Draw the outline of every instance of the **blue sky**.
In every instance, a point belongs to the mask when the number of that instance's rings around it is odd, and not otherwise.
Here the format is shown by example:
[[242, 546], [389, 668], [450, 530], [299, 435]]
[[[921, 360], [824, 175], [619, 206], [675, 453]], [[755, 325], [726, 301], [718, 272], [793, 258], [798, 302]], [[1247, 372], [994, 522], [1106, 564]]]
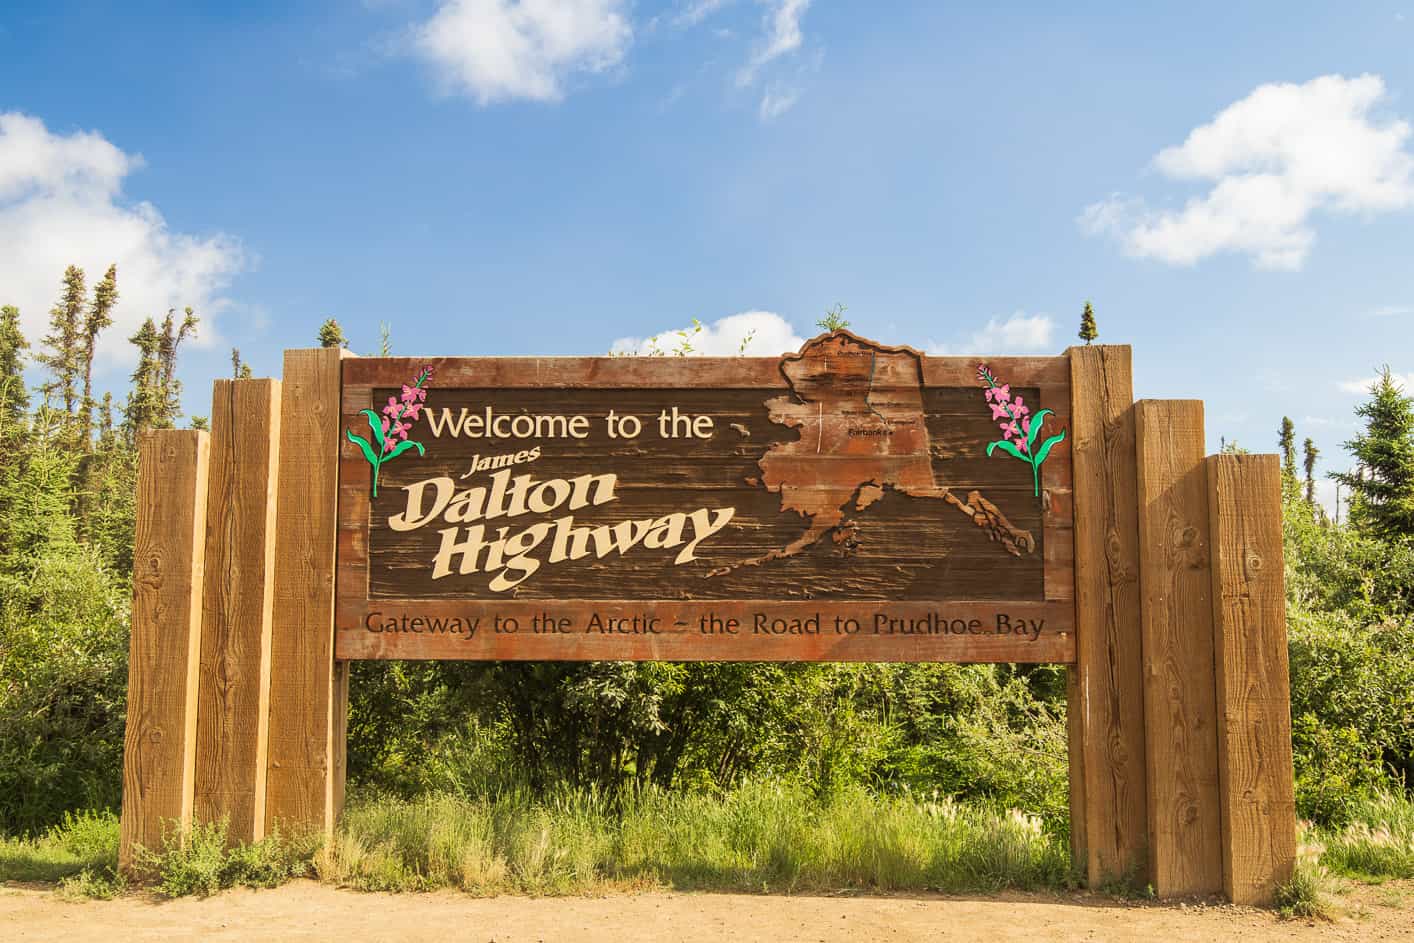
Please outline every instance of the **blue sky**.
[[71, 260], [95, 277], [117, 260], [124, 308], [108, 349], [107, 382], [120, 384], [127, 365], [121, 339], [143, 315], [191, 303], [205, 316], [203, 343], [185, 359], [188, 410], [205, 414], [209, 387], [236, 345], [258, 374], [278, 375], [281, 349], [309, 345], [322, 317], [337, 316], [361, 353], [376, 348], [379, 322], [389, 322], [397, 354], [584, 354], [685, 324], [758, 311], [723, 328], [758, 327], [758, 346], [808, 337], [825, 307], [842, 301], [860, 333], [937, 352], [1058, 352], [1072, 341], [1083, 301], [1094, 300], [1103, 341], [1134, 344], [1138, 395], [1205, 398], [1211, 448], [1223, 436], [1268, 451], [1284, 413], [1340, 467], [1339, 443], [1354, 432], [1350, 386], [1384, 363], [1414, 379], [1414, 2], [1115, 5], [976, 5], [768, 0], [641, 2], [614, 0], [394, 0], [221, 4], [9, 1], [0, 16], [0, 301], [19, 303], [34, 335]]

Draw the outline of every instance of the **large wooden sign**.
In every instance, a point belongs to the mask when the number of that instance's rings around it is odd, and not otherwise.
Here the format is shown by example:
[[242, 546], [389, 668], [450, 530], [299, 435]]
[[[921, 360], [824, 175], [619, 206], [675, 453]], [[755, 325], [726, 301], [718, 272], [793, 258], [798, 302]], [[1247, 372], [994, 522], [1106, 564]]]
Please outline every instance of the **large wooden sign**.
[[344, 658], [1071, 661], [1074, 653], [1073, 558], [1068, 364], [1064, 358], [997, 359], [934, 358], [837, 332], [782, 358], [356, 359], [344, 366], [337, 654]]
[[836, 331], [775, 358], [355, 358], [336, 350], [286, 351], [283, 378], [216, 381], [209, 429], [145, 432], [141, 443], [120, 861], [129, 871], [176, 826], [225, 819], [232, 840], [255, 841], [271, 827], [332, 829], [342, 803], [350, 660], [363, 658], [977, 661], [1066, 664], [1072, 852], [1092, 887], [1120, 878], [1150, 884], [1160, 896], [1223, 892], [1239, 903], [1265, 902], [1292, 872], [1295, 843], [1284, 610], [1279, 463], [1275, 456], [1206, 455], [1201, 402], [1133, 399], [1129, 347], [1078, 347], [1052, 358], [941, 359]]

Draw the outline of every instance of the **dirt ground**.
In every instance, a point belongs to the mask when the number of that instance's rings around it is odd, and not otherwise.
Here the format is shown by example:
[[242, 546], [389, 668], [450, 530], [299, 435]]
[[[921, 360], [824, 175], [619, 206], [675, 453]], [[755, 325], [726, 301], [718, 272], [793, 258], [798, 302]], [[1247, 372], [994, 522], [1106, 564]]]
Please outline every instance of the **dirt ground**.
[[700, 940], [849, 943], [960, 940], [1019, 941], [1281, 941], [1414, 941], [1414, 881], [1358, 888], [1343, 902], [1347, 913], [1334, 921], [1282, 920], [1267, 912], [1213, 904], [1163, 905], [1121, 902], [1087, 895], [1006, 894], [983, 898], [924, 896], [792, 896], [651, 892], [600, 897], [475, 899], [456, 893], [390, 895], [342, 891], [302, 880], [275, 890], [227, 892], [213, 898], [164, 901], [136, 894], [108, 902], [69, 902], [47, 889], [0, 887], [0, 938], [8, 943], [50, 941], [109, 943], [132, 940], [262, 940], [421, 941], [627, 943]]

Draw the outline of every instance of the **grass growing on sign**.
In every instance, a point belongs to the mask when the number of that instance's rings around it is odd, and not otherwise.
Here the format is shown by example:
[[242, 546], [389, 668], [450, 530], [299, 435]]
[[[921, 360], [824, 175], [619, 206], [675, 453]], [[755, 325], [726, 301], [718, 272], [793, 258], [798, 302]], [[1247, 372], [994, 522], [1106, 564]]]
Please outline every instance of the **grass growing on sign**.
[[646, 790], [627, 798], [617, 812], [595, 793], [567, 792], [539, 802], [516, 792], [493, 800], [432, 796], [414, 800], [378, 799], [351, 808], [336, 839], [316, 859], [318, 874], [328, 882], [371, 890], [416, 890], [451, 886], [471, 892], [577, 893], [615, 886], [667, 885], [679, 888], [785, 891], [855, 888], [887, 890], [974, 890], [1058, 888], [1073, 884], [1066, 844], [1046, 834], [1037, 818], [941, 800], [875, 796], [860, 788], [848, 788], [827, 799], [815, 799], [808, 790], [755, 782], [725, 795], [675, 794]]

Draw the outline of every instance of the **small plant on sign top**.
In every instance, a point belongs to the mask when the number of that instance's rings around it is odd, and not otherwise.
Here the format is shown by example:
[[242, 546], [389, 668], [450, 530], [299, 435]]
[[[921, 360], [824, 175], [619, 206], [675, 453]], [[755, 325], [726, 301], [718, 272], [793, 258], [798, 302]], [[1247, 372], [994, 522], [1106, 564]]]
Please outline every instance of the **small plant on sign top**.
[[1065, 439], [1065, 430], [1038, 443], [1046, 416], [1054, 414], [1051, 409], [1041, 409], [1033, 415], [1020, 394], [1012, 396], [1009, 384], [1002, 384], [986, 364], [980, 364], [977, 371], [978, 379], [987, 386], [984, 396], [995, 420], [1000, 420], [999, 424], [1004, 439], [989, 443], [985, 452], [990, 458], [997, 449], [1030, 465], [1033, 478], [1033, 495], [1040, 497], [1039, 469], [1054, 446]]
[[433, 368], [427, 364], [418, 374], [411, 385], [403, 385], [401, 397], [390, 397], [380, 415], [372, 409], [360, 410], [367, 419], [372, 441], [366, 439], [350, 430], [345, 430], [348, 440], [358, 446], [373, 469], [372, 482], [372, 495], [377, 497], [381, 466], [411, 449], [416, 449], [419, 455], [426, 455], [423, 444], [408, 438], [408, 433], [423, 407], [426, 399], [426, 385], [430, 380]]

